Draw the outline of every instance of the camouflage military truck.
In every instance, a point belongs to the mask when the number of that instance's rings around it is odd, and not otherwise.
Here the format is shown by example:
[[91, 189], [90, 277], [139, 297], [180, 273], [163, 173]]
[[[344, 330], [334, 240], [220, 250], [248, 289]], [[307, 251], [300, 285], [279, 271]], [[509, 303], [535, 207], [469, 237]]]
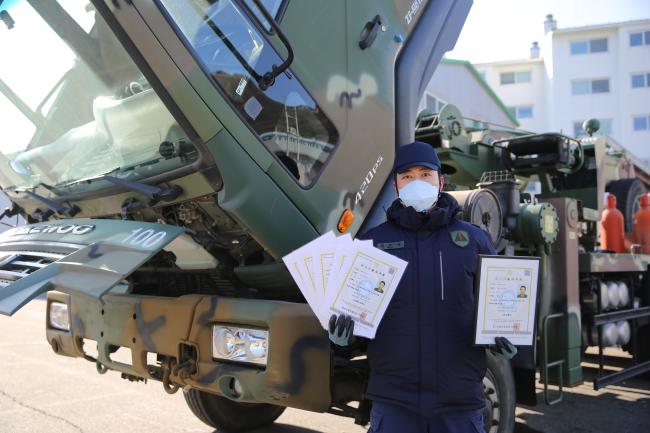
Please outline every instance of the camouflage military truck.
[[[199, 419], [223, 431], [244, 431], [272, 423], [286, 407], [344, 415], [366, 424], [370, 408], [363, 395], [368, 373], [363, 352], [334, 349], [281, 262], [282, 256], [330, 229], [355, 234], [379, 223], [395, 193], [389, 176], [396, 147], [417, 137], [438, 147], [452, 192], [464, 206], [464, 217], [486, 229], [503, 255], [539, 255], [543, 265], [536, 347], [519, 353], [511, 364], [490, 358], [486, 379], [486, 429], [492, 433], [513, 430], [515, 401], [531, 403], [535, 396], [535, 371], [541, 371], [544, 383], [579, 384], [584, 347], [596, 345], [602, 350], [618, 343], [633, 354], [634, 366], [613, 375], [601, 375], [598, 387], [649, 370], [647, 256], [596, 252], [598, 215], [605, 189], [619, 196], [628, 218], [648, 176], [625, 152], [603, 138], [580, 142], [558, 134], [526, 135], [509, 131], [466, 130], [461, 114], [451, 105], [440, 113], [416, 116], [415, 108], [442, 54], [453, 47], [470, 7], [470, 0], [351, 0], [339, 2], [272, 0], [113, 0], [71, 1], [5, 0], [0, 3], [0, 94], [0, 184], [13, 203], [3, 216], [25, 218], [26, 224], [0, 234], [0, 313], [11, 315], [32, 299], [47, 291], [46, 337], [55, 353], [95, 362], [99, 374], [114, 370], [130, 381], [158, 381], [169, 394], [182, 388], [188, 406]], [[627, 285], [628, 303], [603, 303], [610, 282], [623, 294], [621, 281]], [[614, 338], [610, 324], [628, 321], [630, 340]], [[526, 187], [538, 181], [541, 193], [526, 196]]]

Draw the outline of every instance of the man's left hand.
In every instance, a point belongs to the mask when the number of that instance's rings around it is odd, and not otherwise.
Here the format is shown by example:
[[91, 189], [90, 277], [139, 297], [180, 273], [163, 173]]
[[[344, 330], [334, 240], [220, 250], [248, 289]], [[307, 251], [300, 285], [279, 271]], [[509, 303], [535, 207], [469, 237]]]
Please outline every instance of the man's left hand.
[[517, 349], [507, 338], [503, 337], [495, 337], [495, 345], [489, 345], [489, 349], [492, 354], [499, 359], [509, 360], [513, 358], [517, 353]]
[[354, 328], [354, 321], [351, 316], [343, 315], [332, 315], [329, 322], [329, 339], [338, 346], [343, 347], [349, 346], [354, 340], [353, 334]]

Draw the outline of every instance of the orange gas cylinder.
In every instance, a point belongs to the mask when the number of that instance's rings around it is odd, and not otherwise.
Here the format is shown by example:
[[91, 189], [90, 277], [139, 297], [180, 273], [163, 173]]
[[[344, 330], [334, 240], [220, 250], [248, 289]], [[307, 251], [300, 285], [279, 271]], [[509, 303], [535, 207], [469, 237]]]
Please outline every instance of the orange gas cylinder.
[[622, 213], [617, 209], [616, 198], [612, 193], [607, 196], [607, 205], [602, 214], [600, 225], [600, 247], [604, 250], [610, 250], [619, 253], [625, 252], [624, 239], [624, 218]]
[[645, 194], [640, 197], [640, 203], [641, 209], [635, 214], [633, 226], [634, 242], [641, 245], [641, 253], [646, 254], [650, 254], [650, 194]]

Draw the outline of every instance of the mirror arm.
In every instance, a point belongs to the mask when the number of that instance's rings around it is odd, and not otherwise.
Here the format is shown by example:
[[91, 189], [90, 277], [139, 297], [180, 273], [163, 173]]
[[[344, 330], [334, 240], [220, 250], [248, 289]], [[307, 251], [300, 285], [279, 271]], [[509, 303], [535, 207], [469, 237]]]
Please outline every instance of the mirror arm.
[[[263, 74], [261, 78], [258, 81], [261, 91], [265, 91], [269, 86], [273, 85], [275, 78], [283, 73], [289, 68], [293, 61], [294, 57], [293, 49], [287, 37], [280, 28], [278, 24], [261, 2], [260, 0], [252, 0], [265, 19], [269, 24], [287, 50], [287, 55], [285, 60], [279, 66], [273, 65], [272, 70]], [[259, 19], [252, 11], [245, 1], [240, 0], [236, 0], [237, 2], [250, 18], [254, 20], [262, 27], [263, 26]]]

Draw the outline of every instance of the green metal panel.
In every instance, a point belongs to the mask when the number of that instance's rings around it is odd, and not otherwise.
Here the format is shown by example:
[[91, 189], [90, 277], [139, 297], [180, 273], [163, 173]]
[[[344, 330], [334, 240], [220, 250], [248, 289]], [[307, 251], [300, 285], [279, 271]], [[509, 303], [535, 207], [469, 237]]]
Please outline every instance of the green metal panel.
[[225, 185], [218, 195], [219, 206], [225, 210], [263, 246], [274, 257], [279, 258], [316, 237], [317, 233], [307, 220], [289, 200], [282, 191], [255, 163], [232, 136], [224, 130], [206, 144], [215, 157]]
[[[564, 358], [549, 363], [549, 324], [552, 319], [557, 319], [565, 317], [565, 313], [556, 313], [545, 316], [542, 322], [542, 344], [543, 348], [542, 377], [544, 388], [543, 394], [545, 403], [549, 405], [557, 404], [563, 400], [563, 385], [564, 379], [563, 368], [566, 363]], [[558, 373], [557, 378], [558, 388], [558, 397], [552, 400], [550, 399], [548, 389], [550, 378], [550, 372], [552, 368], [557, 368]]]

